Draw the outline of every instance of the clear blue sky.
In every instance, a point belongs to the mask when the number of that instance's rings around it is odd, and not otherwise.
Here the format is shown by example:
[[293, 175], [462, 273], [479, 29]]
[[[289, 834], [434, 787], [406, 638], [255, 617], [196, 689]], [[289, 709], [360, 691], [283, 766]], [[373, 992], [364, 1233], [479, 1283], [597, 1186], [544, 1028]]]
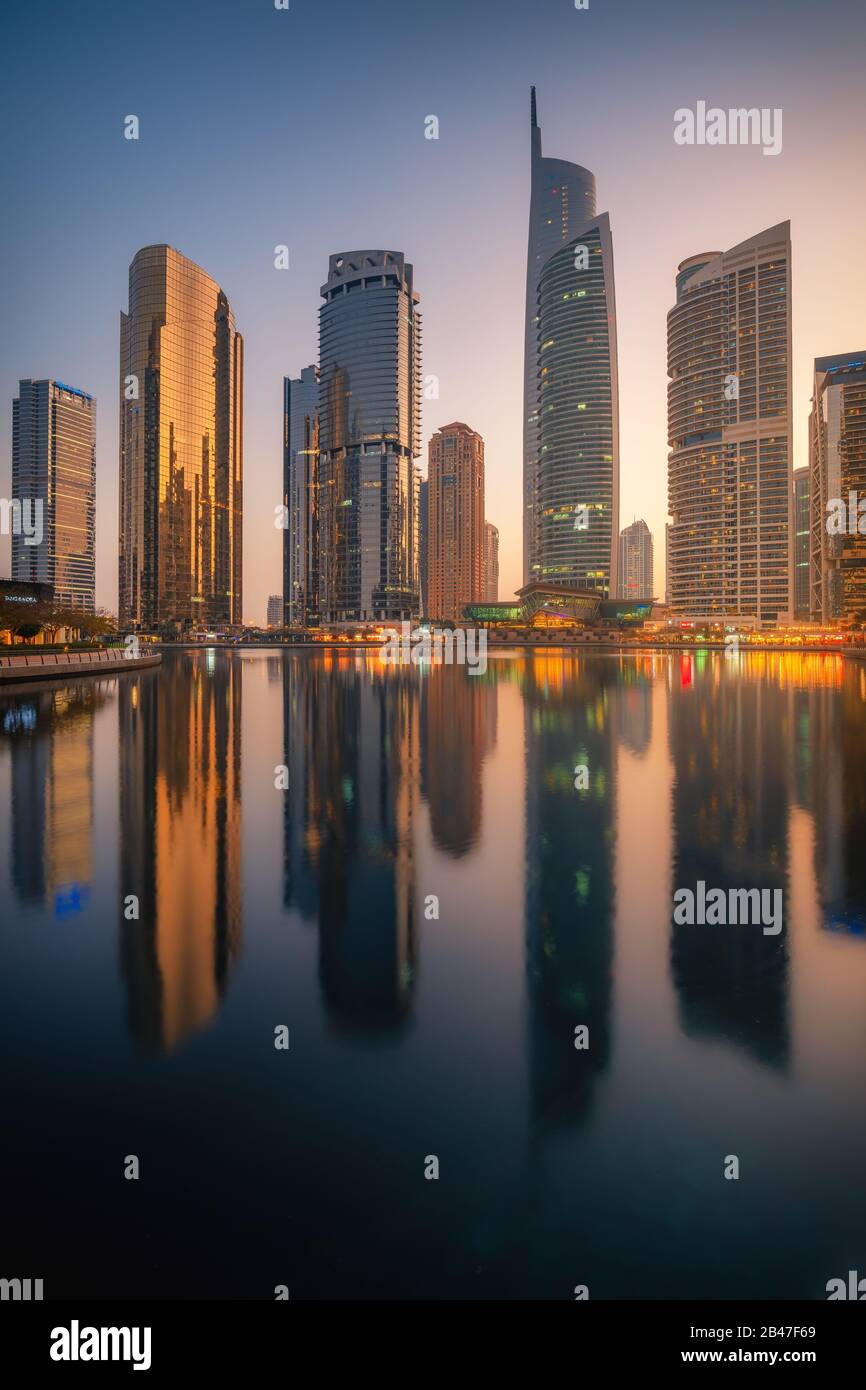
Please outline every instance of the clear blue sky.
[[[529, 157], [528, 86], [537, 84], [545, 152], [582, 163], [596, 172], [600, 209], [611, 213], [616, 267], [622, 425], [622, 522], [645, 515], [662, 559], [665, 504], [665, 319], [678, 260], [699, 250], [724, 248], [790, 216], [794, 246], [796, 462], [803, 463], [811, 361], [816, 355], [864, 347], [866, 330], [863, 78], [866, 52], [866, 8], [861, 0], [699, 0], [594, 0], [580, 13], [570, 0], [411, 0], [293, 0], [287, 12], [264, 0], [151, 0], [143, 4], [48, 2], [4, 7], [0, 85], [4, 217], [0, 229], [0, 495], [8, 495], [12, 400], [20, 376], [57, 376], [98, 396], [98, 601], [115, 606], [118, 315], [126, 305], [128, 263], [140, 245], [166, 241], [204, 266], [227, 290], [246, 343], [245, 617], [263, 621], [267, 595], [280, 589], [280, 535], [271, 524], [280, 493], [281, 379], [316, 359], [318, 295], [330, 253], [363, 245], [401, 250], [413, 261], [424, 314], [424, 370], [441, 378], [441, 400], [425, 403], [425, 440], [440, 425], [461, 418], [482, 432], [487, 444], [487, 514], [502, 532], [503, 597], [520, 579], [521, 369]], [[703, 98], [711, 104], [783, 107], [785, 152], [773, 160], [753, 148], [697, 149], [674, 146], [672, 112]], [[133, 112], [142, 122], [139, 142], [123, 140], [123, 117]], [[290, 246], [291, 270], [274, 270], [273, 247]], [[423, 139], [427, 114], [440, 117], [440, 141]], [[0, 539], [0, 570], [8, 572], [8, 541]]]

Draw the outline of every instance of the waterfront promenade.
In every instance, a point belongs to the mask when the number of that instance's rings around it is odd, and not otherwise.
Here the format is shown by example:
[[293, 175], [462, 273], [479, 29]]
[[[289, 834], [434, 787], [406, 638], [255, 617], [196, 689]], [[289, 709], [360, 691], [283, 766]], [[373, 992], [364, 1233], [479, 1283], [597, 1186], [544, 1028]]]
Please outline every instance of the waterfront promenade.
[[116, 648], [90, 651], [54, 652], [41, 653], [37, 647], [23, 652], [0, 653], [0, 685], [39, 680], [59, 680], [93, 674], [121, 674], [161, 664], [162, 658], [160, 652], [148, 651], [138, 657], [127, 656], [125, 650]]

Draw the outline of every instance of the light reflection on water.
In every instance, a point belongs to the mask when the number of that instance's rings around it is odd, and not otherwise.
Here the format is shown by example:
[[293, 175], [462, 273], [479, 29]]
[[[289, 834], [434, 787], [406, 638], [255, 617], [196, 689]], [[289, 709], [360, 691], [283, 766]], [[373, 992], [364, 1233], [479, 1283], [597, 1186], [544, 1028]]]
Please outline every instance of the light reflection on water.
[[[17, 1139], [3, 1159], [3, 1177], [21, 1197], [7, 1242], [28, 1270], [36, 1248], [55, 1294], [154, 1296], [271, 1296], [274, 1282], [289, 1282], [293, 1297], [568, 1297], [579, 1281], [596, 1297], [823, 1297], [825, 1282], [866, 1259], [862, 1202], [866, 879], [866, 671], [836, 654], [491, 654], [484, 677], [456, 668], [389, 668], [368, 652], [169, 652], [160, 671], [0, 697], [4, 999], [2, 1045], [23, 1062], [4, 1082], [4, 1117]], [[786, 929], [776, 939], [752, 927], [672, 926], [672, 893], [701, 879], [711, 886], [782, 889]], [[141, 1155], [143, 1178], [133, 1203], [116, 1175], [127, 1152]], [[725, 1155], [739, 1155], [741, 1181], [722, 1179]], [[290, 1027], [290, 1052], [274, 1052], [274, 1027]], [[424, 1157], [439, 1155], [440, 1182], [423, 1180]], [[589, 1027], [589, 1050], [572, 1046], [578, 1024]], [[587, 790], [575, 790], [576, 766], [588, 767]]]

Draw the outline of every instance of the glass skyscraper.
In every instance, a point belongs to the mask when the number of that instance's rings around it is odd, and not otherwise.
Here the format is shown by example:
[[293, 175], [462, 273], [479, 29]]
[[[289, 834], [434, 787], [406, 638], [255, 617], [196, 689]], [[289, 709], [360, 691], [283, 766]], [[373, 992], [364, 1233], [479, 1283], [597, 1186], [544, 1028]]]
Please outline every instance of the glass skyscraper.
[[184, 627], [240, 624], [242, 616], [242, 500], [243, 342], [224, 291], [203, 269], [167, 245], [153, 245], [138, 251], [129, 270], [129, 312], [121, 314], [120, 383], [119, 617], [122, 625], [146, 628], [166, 624]]
[[429, 609], [428, 564], [429, 479], [421, 479], [419, 486], [419, 572], [420, 594], [420, 616], [427, 617]]
[[287, 523], [283, 537], [283, 600], [285, 625], [308, 626], [318, 623], [319, 599], [318, 442], [319, 436], [318, 413], [319, 373], [314, 365], [303, 369], [298, 379], [284, 378], [283, 488]]
[[794, 519], [795, 529], [794, 552], [794, 616], [798, 619], [809, 619], [810, 519], [810, 484], [809, 469], [807, 465], [794, 471]]
[[320, 588], [323, 622], [410, 619], [419, 612], [418, 499], [420, 477], [415, 461], [420, 452], [421, 325], [411, 266], [402, 253], [380, 250], [362, 250], [331, 255], [327, 282], [321, 289], [320, 334], [319, 446]]
[[[13, 400], [12, 500], [20, 504], [23, 527], [12, 529], [12, 575], [15, 580], [51, 584], [57, 604], [93, 613], [95, 608], [95, 465], [96, 403], [93, 396], [57, 380], [20, 380], [18, 397]], [[37, 544], [35, 527], [41, 510], [41, 536]]]
[[594, 174], [575, 163], [542, 156], [541, 133], [537, 118], [536, 94], [534, 86], [531, 90], [531, 182], [525, 312], [523, 463], [523, 522], [524, 584], [539, 576], [536, 566], [536, 469], [538, 458], [538, 293], [541, 270], [546, 260], [573, 237], [575, 229], [596, 213], [596, 192]]
[[668, 489], [671, 523], [668, 538], [668, 587], [670, 606], [688, 617], [743, 617], [761, 625], [789, 616], [793, 605], [790, 538], [793, 528], [791, 376], [791, 260], [790, 223], [784, 221], [724, 253], [713, 252], [690, 257], [678, 267], [675, 306], [668, 312]]
[[571, 239], [545, 261], [539, 277], [537, 323], [537, 460], [535, 468], [534, 513], [535, 553], [532, 578], [545, 582], [595, 590], [605, 597], [616, 597], [619, 524], [619, 442], [617, 353], [612, 241], [608, 214], [600, 214], [571, 227]]
[[[810, 617], [823, 622], [853, 617], [866, 610], [866, 535], [860, 534], [859, 504], [866, 499], [866, 350], [815, 359], [812, 405], [809, 422], [810, 472]], [[835, 533], [829, 526], [832, 502], [843, 504], [844, 530]]]

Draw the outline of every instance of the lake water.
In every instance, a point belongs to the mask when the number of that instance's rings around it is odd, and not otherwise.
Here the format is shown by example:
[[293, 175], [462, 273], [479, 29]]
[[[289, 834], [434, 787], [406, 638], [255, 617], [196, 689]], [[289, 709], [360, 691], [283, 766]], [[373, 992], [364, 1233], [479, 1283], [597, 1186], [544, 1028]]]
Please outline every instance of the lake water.
[[[47, 1297], [271, 1297], [280, 1283], [296, 1298], [572, 1298], [579, 1283], [595, 1298], [824, 1298], [828, 1279], [866, 1270], [866, 667], [837, 655], [490, 653], [486, 675], [459, 668], [388, 668], [375, 652], [169, 652], [159, 670], [0, 697], [3, 1188], [3, 1276], [43, 1277]], [[783, 891], [784, 927], [674, 925], [673, 892], [697, 885]], [[139, 1158], [139, 1181], [124, 1180], [129, 1155]], [[288, 1050], [273, 1046], [278, 1026], [289, 1028]]]

